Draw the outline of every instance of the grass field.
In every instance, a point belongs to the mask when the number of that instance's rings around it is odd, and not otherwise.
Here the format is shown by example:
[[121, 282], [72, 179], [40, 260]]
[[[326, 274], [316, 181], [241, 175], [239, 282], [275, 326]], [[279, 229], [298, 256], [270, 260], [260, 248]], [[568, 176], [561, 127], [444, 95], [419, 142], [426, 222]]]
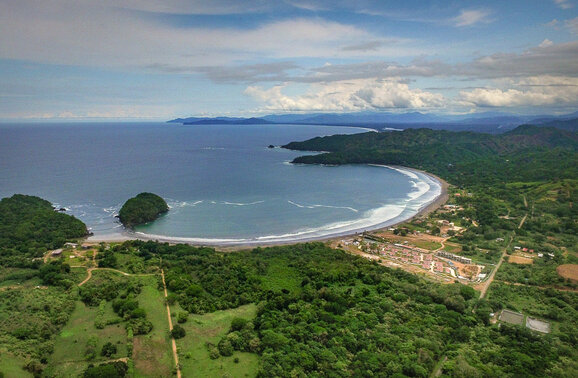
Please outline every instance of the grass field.
[[451, 253], [458, 253], [462, 252], [462, 248], [460, 244], [447, 242], [446, 241], [444, 250]]
[[[94, 323], [98, 309], [97, 307], [88, 307], [83, 302], [78, 301], [70, 319], [55, 340], [54, 352], [51, 357], [46, 372], [58, 377], [71, 377], [80, 376], [90, 363], [109, 360], [108, 358], [100, 356], [100, 351], [102, 347], [106, 342], [110, 342], [116, 345], [118, 352], [111, 358], [117, 358], [126, 357], [126, 331], [123, 324], [110, 325], [101, 330], [95, 328]], [[98, 339], [96, 347], [97, 355], [94, 360], [87, 361], [85, 357], [86, 346], [90, 338], [96, 338]], [[112, 308], [111, 303], [107, 303], [107, 308], [105, 314], [105, 319], [109, 319], [115, 317]]]
[[[201, 315], [190, 315], [188, 321], [182, 325], [186, 332], [186, 336], [182, 339], [177, 340], [177, 345], [179, 352], [179, 361], [182, 367], [182, 377], [256, 377], [258, 366], [258, 358], [256, 354], [236, 352], [231, 357], [220, 357], [214, 360], [210, 359], [206, 343], [212, 343], [216, 345], [219, 341], [228, 331], [233, 318], [240, 317], [247, 319], [253, 319], [256, 314], [256, 305], [250, 304], [238, 308]], [[178, 312], [177, 305], [172, 312]], [[238, 358], [239, 362], [235, 363], [235, 358]]]
[[24, 359], [14, 356], [10, 354], [5, 350], [0, 350], [0, 376], [8, 378], [32, 377], [32, 374], [22, 369], [26, 362]]
[[153, 329], [148, 335], [139, 335], [134, 337], [134, 347], [133, 356], [136, 375], [146, 377], [167, 377], [172, 375], [174, 367], [169, 329], [164, 297], [162, 291], [158, 290], [158, 276], [147, 276], [138, 278], [144, 285], [141, 293], [138, 297], [140, 307], [144, 308], [147, 315], [147, 319], [153, 323]]

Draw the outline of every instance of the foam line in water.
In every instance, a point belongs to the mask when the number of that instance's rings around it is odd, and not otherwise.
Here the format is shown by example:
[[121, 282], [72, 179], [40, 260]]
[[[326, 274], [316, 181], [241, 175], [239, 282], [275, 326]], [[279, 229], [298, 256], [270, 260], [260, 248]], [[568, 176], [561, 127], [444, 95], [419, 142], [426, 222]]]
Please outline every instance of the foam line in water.
[[360, 211], [352, 207], [342, 206], [320, 205], [322, 204], [304, 205], [300, 204], [290, 200], [287, 200], [287, 202], [299, 208], [306, 208], [310, 209], [319, 208], [325, 208], [344, 209], [349, 210], [353, 212], [358, 212]]
[[261, 201], [256, 201], [248, 203], [243, 203], [233, 202], [223, 201], [222, 204], [226, 205], [243, 206], [247, 206], [259, 204], [266, 202], [263, 200], [259, 200]]

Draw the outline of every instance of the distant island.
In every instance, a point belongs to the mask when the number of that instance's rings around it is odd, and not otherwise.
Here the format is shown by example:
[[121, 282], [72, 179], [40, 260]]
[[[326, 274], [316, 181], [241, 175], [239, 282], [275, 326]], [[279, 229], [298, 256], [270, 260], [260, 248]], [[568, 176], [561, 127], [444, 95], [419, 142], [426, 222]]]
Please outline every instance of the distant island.
[[275, 124], [275, 122], [268, 121], [264, 119], [258, 118], [254, 118], [230, 119], [216, 118], [204, 119], [193, 121], [183, 122], [184, 125], [194, 125], [215, 124], [229, 124], [234, 125], [257, 124]]
[[125, 227], [132, 227], [153, 221], [159, 217], [162, 214], [167, 212], [169, 208], [165, 200], [156, 194], [143, 192], [132, 198], [126, 201], [119, 212], [119, 219]]

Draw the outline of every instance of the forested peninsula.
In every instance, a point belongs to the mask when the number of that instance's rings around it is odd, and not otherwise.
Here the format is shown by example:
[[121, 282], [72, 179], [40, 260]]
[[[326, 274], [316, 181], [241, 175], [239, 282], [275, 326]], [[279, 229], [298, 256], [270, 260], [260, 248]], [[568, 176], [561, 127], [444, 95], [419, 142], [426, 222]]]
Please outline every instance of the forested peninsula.
[[119, 219], [125, 227], [132, 227], [153, 221], [158, 218], [161, 214], [165, 213], [170, 209], [164, 199], [157, 195], [152, 193], [143, 192], [125, 202], [119, 212]]
[[389, 164], [421, 169], [437, 175], [455, 185], [464, 186], [485, 186], [508, 182], [571, 178], [578, 178], [578, 133], [561, 130], [551, 127], [542, 127], [523, 125], [507, 133], [496, 135], [468, 132], [456, 132], [426, 129], [408, 129], [400, 131], [318, 137], [302, 142], [292, 142], [282, 147], [304, 151], [327, 151], [323, 154], [303, 156], [293, 159], [294, 163], [339, 165], [344, 164]]

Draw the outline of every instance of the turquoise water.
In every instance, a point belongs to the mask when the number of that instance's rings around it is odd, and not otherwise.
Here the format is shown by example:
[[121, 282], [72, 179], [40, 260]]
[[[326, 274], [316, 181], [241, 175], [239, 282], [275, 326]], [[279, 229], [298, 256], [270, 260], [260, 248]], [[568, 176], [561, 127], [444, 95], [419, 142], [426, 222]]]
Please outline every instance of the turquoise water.
[[288, 162], [304, 153], [268, 147], [322, 135], [366, 132], [357, 128], [292, 125], [211, 125], [189, 126], [159, 123], [0, 125], [0, 196], [5, 197], [17, 193], [39, 195], [84, 221], [93, 231], [96, 239], [116, 238], [126, 232], [114, 217], [125, 200], [143, 191], [153, 192], [166, 199], [171, 209], [168, 214], [154, 222], [135, 229], [138, 235], [155, 239], [179, 240], [207, 244], [267, 243], [311, 239], [381, 227], [411, 216], [441, 193], [439, 184], [426, 175], [408, 170], [374, 166], [342, 166], [338, 167], [293, 165]]

